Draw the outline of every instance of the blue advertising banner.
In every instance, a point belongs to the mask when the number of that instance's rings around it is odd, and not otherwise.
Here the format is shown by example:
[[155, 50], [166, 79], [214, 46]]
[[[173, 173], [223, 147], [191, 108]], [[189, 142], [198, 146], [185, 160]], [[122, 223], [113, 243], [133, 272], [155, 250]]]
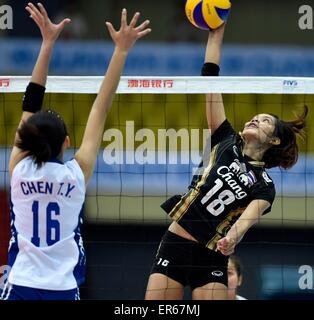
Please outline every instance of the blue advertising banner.
[[[223, 50], [222, 69], [221, 75], [237, 76], [314, 76], [314, 48], [289, 47], [226, 45]], [[205, 45], [177, 43], [173, 45], [164, 43], [145, 43], [137, 46], [131, 52], [128, 58], [124, 75], [159, 76], [196, 76], [200, 74], [200, 70], [203, 60]], [[50, 74], [55, 75], [100, 75], [104, 74], [113, 50], [113, 46], [111, 42], [91, 41], [59, 41], [55, 49]], [[36, 59], [40, 45], [39, 40], [12, 40], [6, 39], [0, 43], [1, 58], [0, 63], [0, 75], [26, 75], [30, 74]]]
[[[144, 196], [153, 195], [159, 195], [185, 193], [192, 177], [193, 170], [195, 166], [190, 164], [178, 164], [174, 165], [166, 164], [151, 164], [141, 165], [136, 163], [132, 165], [124, 164], [109, 164], [104, 161], [104, 153], [100, 152], [98, 158], [97, 171], [89, 183], [88, 194], [94, 194], [98, 192], [102, 195], [120, 194], [122, 184], [123, 186], [123, 194]], [[276, 196], [314, 197], [314, 156], [301, 154], [297, 163], [293, 168], [287, 171], [276, 168], [268, 171], [276, 186]], [[0, 148], [0, 188], [7, 188], [9, 184], [8, 166], [10, 150], [5, 148]], [[67, 161], [73, 158], [73, 150], [68, 150], [65, 157]]]

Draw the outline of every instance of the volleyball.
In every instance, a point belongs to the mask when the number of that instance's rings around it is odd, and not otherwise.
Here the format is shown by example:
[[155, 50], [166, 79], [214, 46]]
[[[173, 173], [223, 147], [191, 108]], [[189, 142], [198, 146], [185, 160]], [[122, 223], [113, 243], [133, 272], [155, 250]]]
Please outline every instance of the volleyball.
[[227, 19], [231, 8], [231, 4], [230, 0], [187, 0], [185, 7], [186, 16], [191, 23], [198, 28], [205, 30], [212, 30], [216, 29], [222, 25]]

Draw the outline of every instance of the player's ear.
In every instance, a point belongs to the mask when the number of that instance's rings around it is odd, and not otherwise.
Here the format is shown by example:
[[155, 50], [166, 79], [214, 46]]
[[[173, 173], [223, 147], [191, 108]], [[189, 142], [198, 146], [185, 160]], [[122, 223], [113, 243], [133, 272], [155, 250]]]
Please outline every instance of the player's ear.
[[66, 149], [70, 147], [71, 145], [70, 137], [67, 135], [64, 141], [64, 148]]
[[238, 277], [238, 284], [236, 285], [241, 286], [242, 285], [242, 281], [243, 279], [242, 275]]

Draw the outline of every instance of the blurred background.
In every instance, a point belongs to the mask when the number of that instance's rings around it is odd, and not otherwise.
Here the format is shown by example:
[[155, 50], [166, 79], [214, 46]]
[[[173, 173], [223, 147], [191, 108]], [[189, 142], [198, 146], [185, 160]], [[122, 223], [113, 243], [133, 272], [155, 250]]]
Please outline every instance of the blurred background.
[[[58, 43], [52, 63], [51, 73], [58, 75], [103, 75], [113, 48], [104, 24], [105, 19], [111, 21], [118, 27], [122, 7], [128, 8], [130, 15], [137, 11], [142, 12], [142, 19], [150, 18], [153, 32], [132, 51], [124, 74], [157, 75], [198, 75], [208, 32], [194, 28], [185, 17], [184, 8], [185, 0], [160, 0], [156, 2], [144, 0], [87, 1], [75, 0], [42, 0], [55, 21], [60, 21], [65, 17], [72, 17], [72, 23], [63, 34], [63, 41]], [[298, 23], [300, 18], [299, 7], [305, 4], [311, 5], [311, 1], [295, 0], [287, 0], [283, 2], [279, 0], [238, 0], [233, 2], [233, 7], [226, 32], [222, 66], [222, 74], [242, 76], [257, 75], [261, 76], [266, 75], [281, 76], [285, 75], [310, 76], [314, 74], [313, 30], [300, 30]], [[14, 12], [14, 30], [0, 31], [1, 42], [0, 47], [1, 54], [0, 67], [0, 74], [30, 74], [37, 53], [39, 32], [24, 10], [27, 0], [1, 0], [0, 2], [11, 5]]]
[[[151, 264], [160, 240], [169, 222], [158, 206], [171, 194], [185, 191], [191, 176], [190, 167], [163, 168], [136, 166], [106, 166], [100, 153], [95, 175], [90, 184], [85, 211], [86, 221], [83, 231], [87, 253], [88, 269], [87, 280], [82, 289], [82, 299], [143, 299]], [[314, 299], [313, 283], [306, 289], [300, 289], [300, 267], [306, 265], [314, 269], [314, 196], [313, 119], [314, 97], [310, 95], [243, 95], [235, 96], [224, 96], [228, 117], [238, 130], [249, 117], [257, 112], [274, 112], [286, 118], [292, 117], [293, 111], [306, 103], [310, 107], [308, 137], [301, 147], [300, 161], [296, 167], [288, 173], [273, 169], [270, 174], [277, 184], [277, 198], [271, 213], [247, 234], [236, 251], [244, 264], [244, 282], [239, 293], [249, 299]], [[200, 74], [207, 37], [206, 31], [198, 30], [187, 21], [184, 12], [184, 0], [160, 0], [156, 2], [144, 0], [106, 1], [55, 0], [43, 2], [54, 22], [70, 16], [73, 24], [66, 29], [56, 47], [51, 65], [51, 75], [64, 75], [89, 76], [102, 75], [105, 71], [114, 48], [103, 23], [106, 19], [118, 26], [121, 9], [127, 7], [130, 14], [141, 10], [142, 16], [151, 20], [153, 32], [133, 49], [128, 59], [124, 75], [155, 76], [196, 76]], [[314, 73], [314, 30], [300, 30], [298, 23], [300, 16], [299, 7], [306, 3], [302, 0], [264, 0], [233, 0], [233, 8], [228, 23], [223, 51], [222, 75], [239, 76], [285, 76], [312, 77]], [[206, 128], [203, 96], [117, 95], [105, 129], [117, 128], [124, 132], [126, 121], [134, 121], [137, 129], [145, 127], [154, 130], [158, 128]], [[0, 1], [0, 5], [9, 4], [13, 9], [13, 30], [0, 30], [0, 76], [27, 75], [31, 73], [40, 45], [40, 34], [24, 9], [28, 1], [20, 0], [10, 1]], [[8, 187], [7, 163], [15, 128], [19, 121], [21, 94], [0, 94], [0, 266], [5, 264], [9, 228]], [[46, 94], [45, 106], [51, 106], [61, 113], [69, 127], [74, 148], [79, 146], [85, 123], [94, 95]], [[68, 158], [73, 155], [74, 149], [69, 151]]]

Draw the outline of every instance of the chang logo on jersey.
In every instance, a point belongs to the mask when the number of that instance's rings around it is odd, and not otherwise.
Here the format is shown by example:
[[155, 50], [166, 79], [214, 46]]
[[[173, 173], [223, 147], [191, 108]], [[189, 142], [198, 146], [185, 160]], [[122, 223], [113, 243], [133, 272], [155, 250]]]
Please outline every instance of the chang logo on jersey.
[[242, 174], [239, 176], [238, 177], [242, 184], [243, 183], [247, 188], [249, 185], [249, 180], [247, 175], [246, 174]]
[[234, 159], [234, 160], [229, 167], [231, 170], [232, 171], [238, 175], [238, 176], [242, 174], [246, 174], [247, 171], [245, 163], [241, 163], [238, 159]]
[[234, 163], [233, 161], [229, 167], [231, 171], [237, 174], [240, 172], [240, 166], [238, 162], [234, 161]]
[[211, 272], [212, 275], [218, 277], [222, 277], [223, 276], [223, 272], [219, 270], [214, 270], [216, 271]]
[[238, 159], [234, 159], [234, 160], [229, 167], [231, 171], [235, 173], [240, 181], [242, 183], [247, 187], [251, 187], [257, 180], [253, 171], [252, 170], [248, 172], [247, 171], [245, 163], [241, 163]]
[[[231, 168], [226, 166], [221, 166], [217, 171], [218, 175], [222, 177], [235, 193], [235, 197], [238, 199], [242, 199], [247, 196], [247, 194], [238, 183], [235, 179], [232, 179], [236, 176], [234, 171], [237, 165], [235, 162], [231, 165]], [[244, 178], [246, 174], [241, 174], [242, 178]], [[245, 182], [247, 181], [242, 180], [241, 181], [241, 182]], [[239, 170], [240, 172], [240, 166], [239, 168], [238, 172]]]

